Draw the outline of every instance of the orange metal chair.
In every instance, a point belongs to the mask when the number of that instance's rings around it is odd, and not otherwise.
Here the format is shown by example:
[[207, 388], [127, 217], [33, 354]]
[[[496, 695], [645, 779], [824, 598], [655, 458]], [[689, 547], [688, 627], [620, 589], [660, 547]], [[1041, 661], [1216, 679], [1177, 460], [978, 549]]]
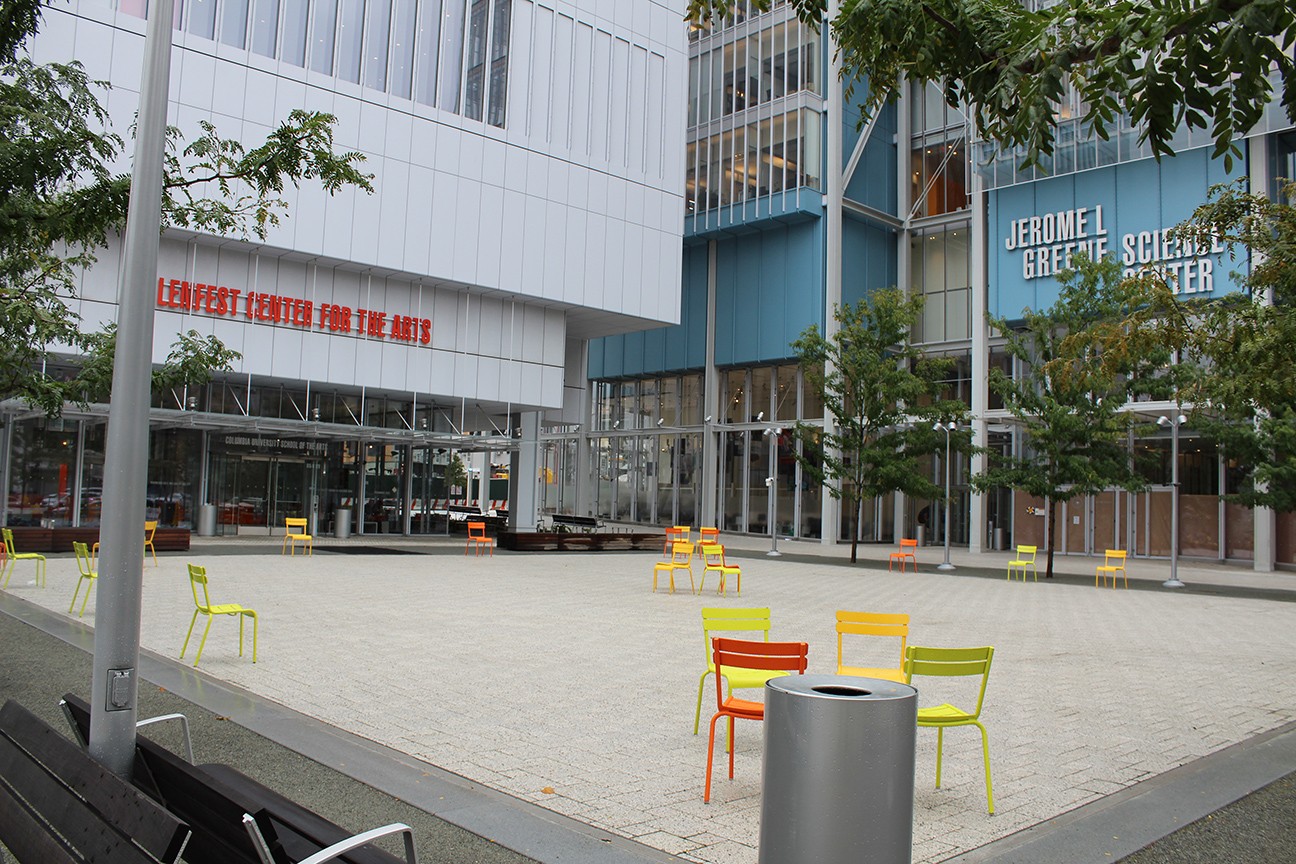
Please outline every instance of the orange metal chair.
[[673, 545], [678, 542], [690, 542], [691, 538], [691, 528], [687, 526], [674, 526], [665, 528], [664, 538], [663, 556], [670, 556], [673, 551]]
[[[712, 642], [714, 667], [804, 673], [807, 667], [808, 644], [803, 642], [766, 642], [738, 640], [715, 637]], [[715, 677], [716, 684], [717, 710], [710, 723], [708, 757], [704, 795], [704, 802], [709, 803], [717, 722], [722, 718], [728, 718], [729, 760], [729, 779], [734, 777], [734, 720], [741, 719], [764, 721], [764, 704], [725, 695], [725, 688], [721, 675]]]
[[486, 535], [486, 522], [467, 522], [468, 532], [464, 555], [466, 555], [469, 548], [475, 549], [474, 557], [478, 557], [483, 546], [490, 550], [490, 554], [493, 558], [494, 540]]
[[899, 550], [889, 554], [888, 570], [892, 570], [892, 564], [898, 559], [901, 566], [901, 573], [905, 572], [905, 566], [906, 560], [912, 560], [916, 573], [917, 569], [916, 553], [917, 543], [917, 539], [902, 538], [899, 542]]
[[703, 546], [708, 545], [719, 544], [719, 529], [714, 527], [703, 527], [698, 529], [699, 533], [699, 539], [696, 545], [696, 550], [699, 560], [702, 560], [704, 555]]
[[669, 578], [669, 584], [670, 594], [675, 592], [674, 575], [676, 570], [684, 570], [689, 574], [691, 593], [696, 593], [696, 588], [693, 577], [692, 564], [694, 546], [691, 542], [677, 541], [673, 543], [671, 559], [655, 562], [653, 572], [653, 591], [656, 592], [659, 573], [665, 571]]

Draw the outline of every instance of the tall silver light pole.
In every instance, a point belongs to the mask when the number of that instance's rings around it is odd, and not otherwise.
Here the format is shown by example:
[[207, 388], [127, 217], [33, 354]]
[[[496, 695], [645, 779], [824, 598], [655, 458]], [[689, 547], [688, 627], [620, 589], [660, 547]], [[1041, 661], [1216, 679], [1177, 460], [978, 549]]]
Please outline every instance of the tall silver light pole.
[[951, 421], [947, 424], [935, 423], [932, 427], [934, 431], [944, 431], [945, 435], [945, 503], [944, 526], [944, 562], [936, 568], [947, 571], [956, 569], [950, 560], [951, 479], [950, 448], [950, 433], [958, 428], [956, 421]]
[[1172, 510], [1170, 572], [1170, 578], [1163, 583], [1163, 587], [1172, 588], [1186, 587], [1184, 583], [1178, 578], [1177, 569], [1179, 546], [1179, 457], [1179, 431], [1181, 426], [1187, 422], [1187, 418], [1181, 413], [1173, 418], [1161, 416], [1156, 423], [1163, 427], [1169, 426], [1171, 430], [1172, 452]]
[[100, 534], [102, 545], [97, 593], [89, 748], [91, 755], [113, 773], [128, 778], [132, 774], [137, 713], [138, 663], [143, 571], [143, 552], [154, 318], [149, 298], [157, 276], [173, 7], [173, 0], [155, 0], [149, 5], [133, 167], [118, 300], [118, 326], [105, 457], [103, 509]]
[[769, 475], [766, 479], [766, 485], [769, 492], [769, 519], [771, 538], [771, 548], [767, 553], [767, 557], [782, 557], [777, 547], [777, 504], [778, 486], [776, 453], [779, 439], [782, 433], [782, 428], [766, 428], [764, 434], [768, 440], [770, 471]]

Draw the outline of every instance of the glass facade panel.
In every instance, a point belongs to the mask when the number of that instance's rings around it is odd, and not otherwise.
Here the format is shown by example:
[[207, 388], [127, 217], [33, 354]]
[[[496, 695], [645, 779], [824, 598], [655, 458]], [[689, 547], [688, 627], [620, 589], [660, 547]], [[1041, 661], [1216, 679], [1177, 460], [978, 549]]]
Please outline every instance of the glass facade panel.
[[252, 41], [251, 49], [255, 53], [268, 57], [275, 57], [278, 33], [279, 11], [279, 0], [255, 0], [253, 12]]
[[245, 44], [248, 16], [248, 0], [221, 0], [220, 6], [221, 12], [220, 19], [221, 23], [220, 36], [220, 42], [236, 48], [244, 48]]
[[443, 110], [459, 114], [460, 106], [461, 75], [463, 59], [466, 0], [442, 0], [441, 51], [438, 106]]
[[298, 67], [304, 66], [306, 53], [309, 6], [308, 0], [283, 0], [283, 10], [280, 58], [285, 62]]
[[440, 55], [440, 39], [441, 9], [440, 0], [428, 0], [419, 4], [418, 17], [418, 31], [416, 40], [414, 97], [416, 101], [431, 106], [436, 105], [438, 66], [438, 59]]
[[315, 0], [310, 53], [310, 68], [314, 71], [330, 76], [333, 71], [334, 48], [337, 20], [337, 0]]
[[366, 20], [365, 40], [364, 81], [365, 86], [381, 91], [386, 91], [388, 82], [388, 54], [391, 34], [392, 0], [367, 0], [365, 16]]
[[195, 35], [209, 39], [214, 39], [216, 16], [216, 0], [189, 0], [188, 7], [187, 31]]
[[393, 11], [390, 69], [390, 91], [392, 95], [408, 99], [412, 96], [417, 0], [395, 0]]
[[364, 20], [364, 0], [341, 0], [338, 11], [336, 69], [334, 74], [339, 78], [354, 83], [360, 82]]
[[511, 0], [495, 0], [492, 23], [487, 123], [500, 128], [505, 126], [507, 109], [508, 59], [511, 33], [511, 17], [512, 7]]

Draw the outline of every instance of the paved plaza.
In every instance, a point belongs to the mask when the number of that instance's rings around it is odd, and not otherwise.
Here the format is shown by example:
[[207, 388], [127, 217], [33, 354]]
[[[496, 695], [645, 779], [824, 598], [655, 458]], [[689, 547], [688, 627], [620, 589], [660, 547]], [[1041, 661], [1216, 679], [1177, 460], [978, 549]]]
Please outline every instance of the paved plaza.
[[[769, 606], [773, 639], [808, 641], [811, 672], [832, 673], [835, 665], [835, 609], [908, 612], [912, 644], [997, 648], [983, 718], [990, 735], [997, 815], [987, 815], [977, 730], [953, 730], [946, 735], [943, 789], [934, 787], [935, 731], [918, 730], [914, 862], [943, 861], [1296, 719], [1296, 602], [1296, 575], [1219, 567], [1180, 567], [1185, 582], [1208, 579], [1230, 590], [1217, 594], [1160, 589], [1166, 562], [1132, 561], [1132, 590], [1094, 588], [1092, 558], [1059, 558], [1059, 572], [1090, 577], [1023, 582], [991, 577], [1007, 554], [956, 555], [953, 575], [933, 571], [941, 551], [924, 548], [920, 573], [885, 572], [886, 547], [861, 547], [862, 564], [844, 566], [845, 549], [783, 543], [784, 559], [766, 559], [759, 541], [742, 541], [743, 594], [717, 598], [713, 577], [702, 594], [650, 592], [654, 553], [509, 554], [466, 559], [455, 540], [417, 541], [368, 537], [318, 546], [313, 557], [285, 557], [264, 541], [198, 541], [188, 555], [167, 555], [146, 567], [141, 645], [164, 656], [177, 656], [193, 609], [185, 562], [207, 564], [214, 600], [256, 607], [261, 617], [259, 663], [238, 657], [235, 621], [216, 620], [199, 671], [323, 721], [553, 811], [692, 861], [754, 864], [759, 831], [761, 730], [755, 723], [738, 724], [736, 777], [728, 781], [720, 760], [711, 804], [701, 802], [712, 688], [704, 693], [702, 734], [692, 735], [698, 680], [704, 664], [699, 611], [705, 606]], [[47, 589], [30, 585], [30, 566], [17, 570], [9, 593], [65, 615], [77, 577], [73, 558], [51, 556]], [[975, 693], [940, 690], [929, 698], [970, 704]], [[93, 599], [83, 620], [93, 624]]]

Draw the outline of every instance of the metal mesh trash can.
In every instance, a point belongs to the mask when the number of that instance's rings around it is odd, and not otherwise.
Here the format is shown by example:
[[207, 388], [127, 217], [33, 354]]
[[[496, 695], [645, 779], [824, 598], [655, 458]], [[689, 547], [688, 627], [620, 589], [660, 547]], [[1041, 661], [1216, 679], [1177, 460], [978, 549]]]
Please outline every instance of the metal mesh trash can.
[[829, 675], [807, 675], [773, 678], [765, 688], [764, 751], [759, 864], [907, 864], [911, 861], [917, 698], [914, 687], [883, 680]]

